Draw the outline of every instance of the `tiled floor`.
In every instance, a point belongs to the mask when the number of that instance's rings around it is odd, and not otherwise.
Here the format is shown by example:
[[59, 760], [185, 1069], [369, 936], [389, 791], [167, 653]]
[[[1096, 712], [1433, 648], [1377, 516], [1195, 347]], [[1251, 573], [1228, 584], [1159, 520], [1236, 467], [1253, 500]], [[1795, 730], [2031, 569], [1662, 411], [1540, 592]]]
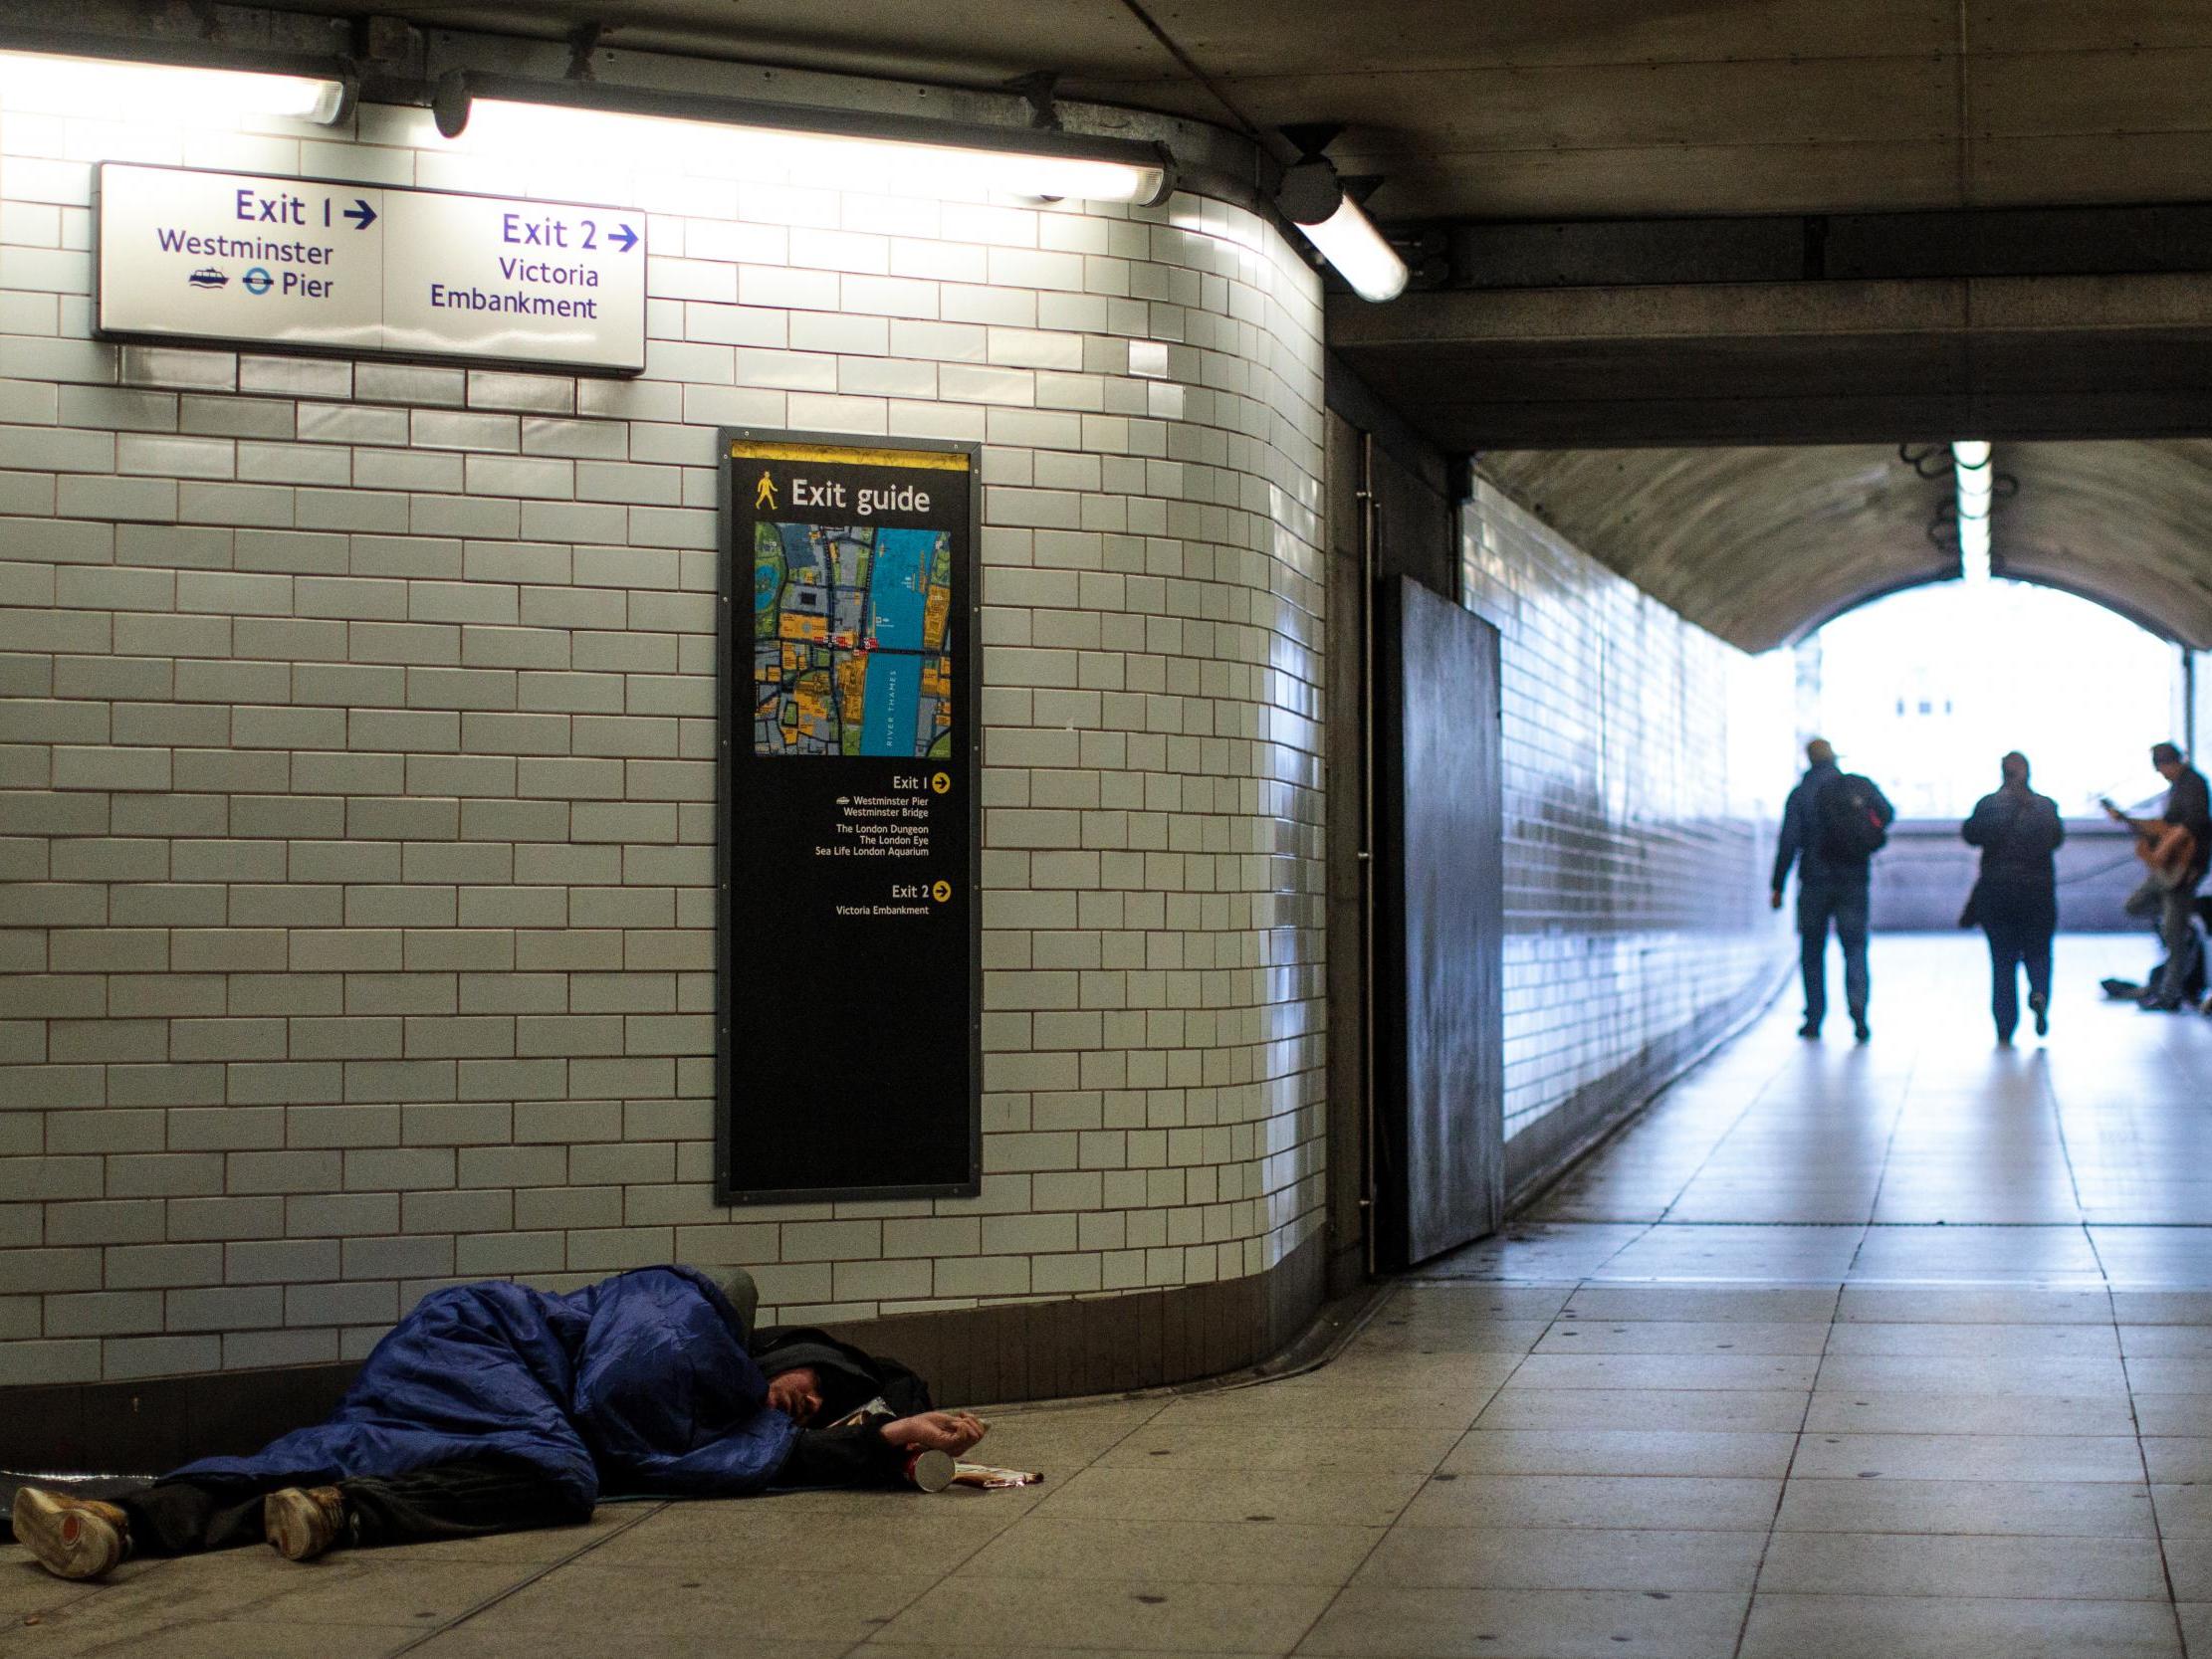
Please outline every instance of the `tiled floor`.
[[2098, 1003], [2097, 974], [2143, 960], [2134, 940], [2065, 940], [2051, 1046], [1991, 1053], [1967, 940], [1877, 942], [1876, 1043], [1800, 1044], [1789, 1002], [1704, 1067], [1508, 1234], [1443, 1260], [1401, 1287], [1336, 1362], [1263, 1388], [998, 1412], [989, 1452], [1051, 1472], [1043, 1489], [992, 1495], [808, 1495], [723, 1504], [604, 1507], [590, 1528], [285, 1564], [267, 1551], [128, 1567], [107, 1586], [65, 1586], [0, 1554], [0, 1654], [527, 1656], [724, 1652], [769, 1658], [1087, 1653], [1752, 1659], [2128, 1659], [2212, 1651], [2212, 1024]]

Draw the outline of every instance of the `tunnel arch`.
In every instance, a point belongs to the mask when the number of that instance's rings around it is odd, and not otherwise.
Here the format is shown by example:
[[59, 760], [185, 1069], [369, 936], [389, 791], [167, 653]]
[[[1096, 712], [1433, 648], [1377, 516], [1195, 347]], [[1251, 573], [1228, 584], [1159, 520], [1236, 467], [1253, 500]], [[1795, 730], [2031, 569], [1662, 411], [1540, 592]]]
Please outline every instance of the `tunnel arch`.
[[[1926, 527], [1952, 491], [1948, 474], [1925, 479], [1891, 447], [1842, 445], [1484, 452], [1479, 470], [1585, 549], [1710, 632], [1754, 653], [1793, 643], [1823, 623], [1875, 599], [1955, 574], [1955, 554], [1932, 543]], [[2203, 650], [2212, 643], [2212, 440], [2104, 440], [1999, 444], [1995, 464], [2021, 482], [1993, 524], [2000, 573], [2095, 601], [2167, 640]]]
[[[1993, 576], [2044, 588], [2100, 606], [2158, 639], [2177, 646], [2184, 644], [2166, 625], [2104, 594], [2047, 576], [2025, 575], [1999, 563], [1993, 570]], [[1780, 644], [1794, 647], [1844, 617], [1894, 596], [1954, 579], [1950, 574], [1930, 577], [1911, 577], [1848, 599], [1835, 608], [1805, 621]]]

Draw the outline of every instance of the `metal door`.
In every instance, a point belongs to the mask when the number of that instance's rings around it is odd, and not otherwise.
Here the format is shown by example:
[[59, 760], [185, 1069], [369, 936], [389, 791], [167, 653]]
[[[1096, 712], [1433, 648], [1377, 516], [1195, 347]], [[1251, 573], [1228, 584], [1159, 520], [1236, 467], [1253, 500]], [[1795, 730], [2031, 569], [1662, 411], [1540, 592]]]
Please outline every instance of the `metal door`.
[[1377, 977], [1380, 1080], [1377, 1198], [1379, 1239], [1386, 1265], [1411, 1265], [1495, 1230], [1502, 1218], [1502, 786], [1498, 632], [1490, 624], [1407, 577], [1385, 582], [1381, 596], [1378, 766], [1381, 865], [1376, 882], [1379, 934]]

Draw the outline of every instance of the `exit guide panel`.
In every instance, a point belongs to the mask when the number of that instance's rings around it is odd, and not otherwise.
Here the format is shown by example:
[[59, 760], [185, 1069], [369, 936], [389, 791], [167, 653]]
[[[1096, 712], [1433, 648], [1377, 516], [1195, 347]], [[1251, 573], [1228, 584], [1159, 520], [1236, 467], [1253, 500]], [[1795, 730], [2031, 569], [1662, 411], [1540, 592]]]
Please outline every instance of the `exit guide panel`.
[[718, 1187], [726, 1202], [971, 1195], [980, 1190], [979, 685], [976, 670], [978, 450], [972, 445], [825, 443], [808, 434], [727, 432], [722, 443], [718, 998]]

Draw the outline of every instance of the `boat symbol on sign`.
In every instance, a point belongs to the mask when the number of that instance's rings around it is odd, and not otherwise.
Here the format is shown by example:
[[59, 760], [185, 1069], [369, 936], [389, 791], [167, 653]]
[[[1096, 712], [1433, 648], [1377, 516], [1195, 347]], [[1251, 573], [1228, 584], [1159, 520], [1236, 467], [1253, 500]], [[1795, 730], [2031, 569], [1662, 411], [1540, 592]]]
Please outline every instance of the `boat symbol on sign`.
[[204, 267], [190, 274], [186, 280], [189, 286], [202, 289], [215, 290], [227, 287], [229, 280], [225, 273], [215, 267]]

